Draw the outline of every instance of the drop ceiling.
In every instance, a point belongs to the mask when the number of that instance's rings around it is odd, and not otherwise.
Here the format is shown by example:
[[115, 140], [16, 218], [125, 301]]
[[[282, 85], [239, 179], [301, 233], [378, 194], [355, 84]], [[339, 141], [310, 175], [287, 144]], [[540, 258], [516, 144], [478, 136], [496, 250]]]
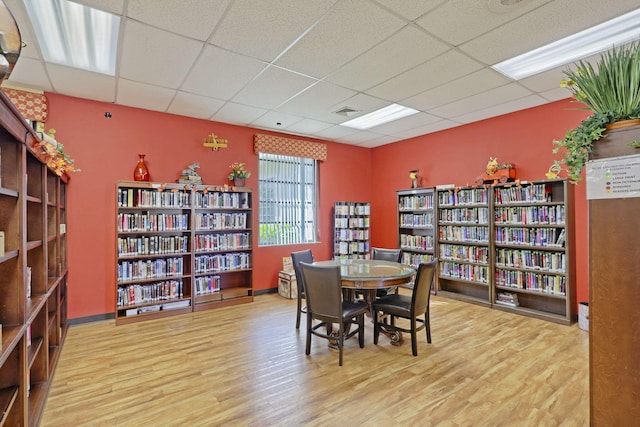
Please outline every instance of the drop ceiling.
[[[564, 66], [516, 82], [489, 68], [493, 64], [636, 9], [639, 0], [618, 0], [606, 2], [606, 8], [601, 0], [115, 0], [84, 0], [78, 2], [122, 16], [115, 77], [44, 62], [22, 0], [4, 0], [16, 19], [25, 45], [8, 81], [11, 85], [122, 105], [367, 147], [374, 147], [567, 98], [570, 92], [559, 87]], [[421, 111], [417, 114], [363, 131], [340, 126], [343, 122], [395, 102]], [[348, 115], [335, 113], [345, 108], [359, 111]]]

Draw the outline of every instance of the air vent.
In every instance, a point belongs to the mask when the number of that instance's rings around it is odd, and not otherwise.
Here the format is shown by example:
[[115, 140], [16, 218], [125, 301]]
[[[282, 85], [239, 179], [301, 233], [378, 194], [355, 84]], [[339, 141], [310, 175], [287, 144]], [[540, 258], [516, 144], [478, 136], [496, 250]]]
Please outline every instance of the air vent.
[[346, 117], [350, 117], [355, 115], [359, 113], [361, 111], [350, 107], [345, 106], [338, 110], [333, 113], [337, 114], [342, 115]]

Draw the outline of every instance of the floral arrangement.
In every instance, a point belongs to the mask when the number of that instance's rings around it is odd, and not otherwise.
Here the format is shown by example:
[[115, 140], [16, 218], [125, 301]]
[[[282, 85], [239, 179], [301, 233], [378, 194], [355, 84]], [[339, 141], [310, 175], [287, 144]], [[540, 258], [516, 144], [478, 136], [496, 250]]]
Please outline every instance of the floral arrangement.
[[46, 135], [50, 138], [44, 138], [39, 144], [45, 155], [45, 159], [47, 166], [59, 176], [65, 173], [72, 172], [77, 172], [81, 170], [74, 167], [74, 160], [70, 158], [64, 150], [64, 145], [55, 140], [55, 129], [51, 128]]
[[228, 177], [231, 181], [235, 178], [248, 178], [251, 176], [251, 172], [247, 171], [244, 163], [234, 162], [234, 163], [230, 165], [231, 172], [230, 172]]

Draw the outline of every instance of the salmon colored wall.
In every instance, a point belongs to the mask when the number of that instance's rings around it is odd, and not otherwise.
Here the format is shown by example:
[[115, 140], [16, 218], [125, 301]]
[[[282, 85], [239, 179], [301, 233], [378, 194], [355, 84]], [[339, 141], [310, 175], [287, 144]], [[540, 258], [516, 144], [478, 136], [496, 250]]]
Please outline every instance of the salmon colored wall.
[[[68, 203], [69, 317], [74, 318], [111, 313], [115, 310], [115, 287], [116, 253], [115, 247], [116, 181], [131, 180], [138, 153], [145, 153], [152, 181], [175, 182], [184, 168], [197, 161], [201, 166], [198, 172], [207, 184], [226, 184], [230, 164], [236, 161], [245, 162], [252, 173], [246, 184], [254, 189], [254, 230], [258, 225], [257, 202], [257, 180], [258, 160], [253, 148], [254, 133], [272, 133], [254, 129], [52, 94], [48, 94], [50, 114], [45, 129], [56, 128], [56, 140], [62, 143], [81, 172], [72, 173], [68, 193]], [[370, 149], [328, 142], [328, 161], [320, 163], [320, 244], [255, 248], [254, 265], [254, 289], [259, 290], [277, 287], [277, 274], [282, 265], [282, 257], [289, 255], [291, 251], [311, 248], [318, 259], [329, 259], [332, 254], [333, 205], [335, 201], [352, 200], [369, 200], [371, 196]], [[215, 152], [202, 146], [204, 138], [212, 132], [229, 140], [229, 147]], [[111, 119], [105, 118], [105, 112], [111, 112]]]
[[[545, 179], [545, 173], [558, 155], [552, 154], [552, 140], [562, 138], [567, 130], [575, 126], [589, 114], [583, 110], [577, 110], [575, 104], [565, 100], [541, 106], [392, 144], [374, 148], [372, 152], [373, 188], [371, 203], [372, 246], [395, 247], [398, 243], [395, 190], [410, 188], [409, 170], [420, 169], [423, 188], [442, 184], [473, 185], [476, 177], [483, 172], [489, 157], [497, 157], [500, 162], [515, 163], [518, 179], [531, 180]], [[588, 249], [587, 206], [584, 181], [575, 187], [575, 229], [577, 302], [588, 301]]]

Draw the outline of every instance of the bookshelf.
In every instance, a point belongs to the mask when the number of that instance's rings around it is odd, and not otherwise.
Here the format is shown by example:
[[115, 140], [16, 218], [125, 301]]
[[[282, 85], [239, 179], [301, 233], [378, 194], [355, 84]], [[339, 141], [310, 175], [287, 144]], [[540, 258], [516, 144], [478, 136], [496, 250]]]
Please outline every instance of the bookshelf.
[[[547, 180], [505, 185], [496, 185], [493, 189], [493, 221], [495, 253], [495, 290], [494, 299], [495, 307], [569, 325], [575, 316], [575, 296], [572, 264], [573, 256], [571, 242], [573, 238], [573, 187], [564, 180]], [[504, 297], [515, 296], [517, 303], [504, 302]]]
[[0, 316], [1, 332], [0, 365], [0, 425], [22, 426], [38, 424], [67, 331], [66, 305], [67, 301], [66, 216], [66, 190], [68, 175], [59, 176], [47, 167], [45, 154], [40, 148], [36, 134], [7, 98], [1, 93], [0, 98], [0, 231], [4, 234], [0, 251]]
[[117, 225], [116, 247], [117, 257], [116, 292], [116, 325], [158, 318], [253, 300], [252, 277], [252, 231], [251, 190], [209, 186], [193, 186], [180, 184], [121, 181], [117, 185]]
[[334, 207], [334, 258], [339, 259], [369, 259], [370, 255], [370, 204], [366, 202], [335, 202]]
[[489, 203], [490, 193], [487, 188], [480, 187], [436, 188], [438, 236], [437, 246], [439, 262], [438, 281], [440, 292], [447, 296], [487, 306], [491, 306], [491, 275], [490, 226]]
[[419, 189], [400, 190], [396, 191], [397, 198], [399, 233], [399, 246], [402, 251], [401, 262], [416, 267], [421, 263], [431, 261], [435, 254], [435, 204], [433, 188], [417, 188]]
[[438, 225], [439, 288], [443, 295], [503, 310], [564, 324], [571, 324], [575, 319], [575, 294], [573, 232], [573, 188], [566, 180], [559, 179], [489, 185], [477, 187], [436, 188]]

